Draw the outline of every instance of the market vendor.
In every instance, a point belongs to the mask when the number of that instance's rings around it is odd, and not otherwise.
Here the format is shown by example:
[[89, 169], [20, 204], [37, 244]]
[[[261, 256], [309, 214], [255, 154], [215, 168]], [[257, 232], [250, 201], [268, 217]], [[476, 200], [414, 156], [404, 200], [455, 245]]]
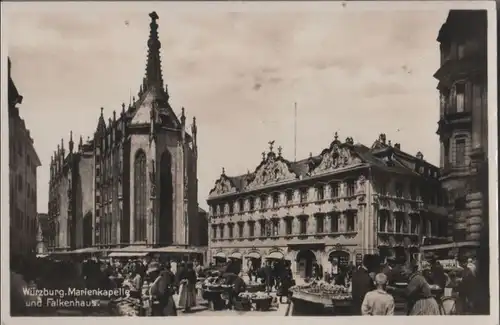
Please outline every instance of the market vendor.
[[229, 297], [229, 301], [228, 306], [229, 309], [232, 309], [235, 304], [235, 303], [239, 296], [239, 294], [246, 291], [246, 285], [242, 277], [243, 277], [243, 273], [241, 271], [237, 276], [232, 279], [232, 283], [233, 287], [232, 289], [233, 290], [228, 293]]
[[370, 262], [370, 256], [366, 254], [363, 258], [363, 264], [361, 268], [354, 272], [352, 280], [352, 299], [353, 315], [361, 315], [361, 309], [362, 303], [367, 292], [369, 292], [374, 289], [375, 289], [374, 282], [370, 276], [368, 269]]
[[278, 290], [277, 294], [279, 297], [280, 303], [282, 303], [282, 298], [285, 297], [289, 298], [289, 289], [294, 285], [294, 281], [292, 272], [289, 263], [286, 263], [284, 267], [280, 276], [280, 286]]
[[163, 271], [159, 263], [153, 261], [149, 266], [147, 272], [148, 276], [154, 281], [150, 289], [150, 294], [152, 303], [151, 310], [152, 316], [177, 316], [177, 309], [173, 297], [174, 288], [176, 283], [174, 274], [170, 271], [170, 263], [166, 263]]
[[408, 308], [407, 308], [409, 316], [424, 315], [440, 315], [439, 305], [433, 295], [429, 284], [423, 275], [418, 270], [418, 266], [415, 262], [409, 265], [407, 272], [410, 273], [409, 278], [410, 280], [408, 286], [405, 291], [407, 299]]

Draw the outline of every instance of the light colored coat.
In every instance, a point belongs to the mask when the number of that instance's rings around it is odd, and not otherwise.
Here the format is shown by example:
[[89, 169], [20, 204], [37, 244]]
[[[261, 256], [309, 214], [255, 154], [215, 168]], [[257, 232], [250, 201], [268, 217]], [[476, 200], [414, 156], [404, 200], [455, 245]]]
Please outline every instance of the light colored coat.
[[364, 298], [361, 309], [362, 316], [379, 316], [394, 315], [394, 311], [395, 305], [393, 296], [389, 294], [385, 291], [381, 289], [377, 289], [367, 293]]

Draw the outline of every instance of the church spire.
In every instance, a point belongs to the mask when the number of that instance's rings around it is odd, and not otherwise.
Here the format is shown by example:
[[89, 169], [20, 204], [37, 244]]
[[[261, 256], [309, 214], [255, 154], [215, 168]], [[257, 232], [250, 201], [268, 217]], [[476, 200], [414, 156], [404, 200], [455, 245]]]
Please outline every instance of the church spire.
[[[151, 19], [150, 28], [150, 33], [148, 43], [148, 55], [147, 59], [146, 70], [145, 87], [149, 88], [154, 87], [163, 90], [163, 82], [161, 65], [160, 52], [161, 44], [158, 37], [158, 25], [155, 21], [159, 19], [159, 17], [155, 11], [149, 14]], [[144, 91], [147, 89], [143, 89]]]

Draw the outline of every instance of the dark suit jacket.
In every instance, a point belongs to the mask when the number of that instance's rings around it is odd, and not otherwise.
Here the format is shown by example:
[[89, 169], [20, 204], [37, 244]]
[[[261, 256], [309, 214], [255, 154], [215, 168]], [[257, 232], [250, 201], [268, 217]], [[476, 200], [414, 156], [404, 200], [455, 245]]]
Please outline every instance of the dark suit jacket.
[[354, 272], [352, 279], [352, 294], [353, 304], [356, 306], [361, 306], [366, 293], [370, 291], [375, 289], [373, 281], [369, 275], [368, 269], [361, 268]]

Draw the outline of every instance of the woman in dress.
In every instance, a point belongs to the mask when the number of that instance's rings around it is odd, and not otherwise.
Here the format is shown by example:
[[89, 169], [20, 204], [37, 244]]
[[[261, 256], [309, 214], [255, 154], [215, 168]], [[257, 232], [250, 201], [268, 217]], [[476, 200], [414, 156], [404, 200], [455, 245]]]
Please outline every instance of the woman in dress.
[[151, 316], [177, 316], [177, 310], [173, 298], [173, 294], [175, 290], [175, 275], [171, 272], [169, 263], [168, 262], [162, 270], [160, 264], [156, 262], [151, 262], [146, 273], [153, 282], [150, 288], [151, 306]]
[[440, 315], [440, 309], [436, 300], [431, 291], [430, 285], [422, 274], [418, 270], [418, 266], [415, 264], [411, 264], [406, 272], [410, 273], [408, 286], [406, 289], [406, 293], [408, 308], [408, 315], [412, 316], [425, 315]]
[[181, 282], [182, 284], [182, 289], [180, 290], [179, 307], [184, 309], [184, 312], [190, 312], [192, 307], [196, 306], [196, 285], [197, 277], [192, 263], [187, 263], [186, 269], [183, 273]]

